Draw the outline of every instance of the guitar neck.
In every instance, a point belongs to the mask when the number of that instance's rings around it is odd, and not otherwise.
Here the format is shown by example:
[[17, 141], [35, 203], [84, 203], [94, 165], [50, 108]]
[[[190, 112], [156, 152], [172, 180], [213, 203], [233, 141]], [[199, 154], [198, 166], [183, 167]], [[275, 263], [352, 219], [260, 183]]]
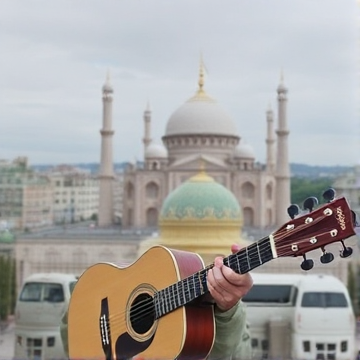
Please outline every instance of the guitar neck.
[[[158, 318], [176, 309], [189, 303], [199, 297], [209, 292], [207, 285], [207, 277], [208, 271], [215, 265], [212, 264], [186, 278], [163, 289], [157, 292], [154, 297], [155, 313], [155, 317]], [[261, 265], [273, 259], [273, 255], [270, 237], [266, 237], [231, 255], [223, 259], [224, 264], [239, 274], [244, 274]]]

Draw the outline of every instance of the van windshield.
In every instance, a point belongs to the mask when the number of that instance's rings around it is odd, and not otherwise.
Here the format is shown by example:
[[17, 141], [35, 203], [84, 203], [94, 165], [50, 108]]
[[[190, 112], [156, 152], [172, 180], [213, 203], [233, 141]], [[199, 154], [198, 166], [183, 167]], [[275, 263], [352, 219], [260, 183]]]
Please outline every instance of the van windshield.
[[251, 289], [242, 299], [245, 303], [262, 303], [285, 304], [294, 303], [294, 299], [296, 295], [296, 288], [291, 285], [261, 285], [255, 284]]
[[19, 300], [26, 302], [48, 302], [55, 303], [64, 302], [65, 298], [62, 284], [54, 283], [27, 282], [24, 286], [20, 295]]
[[339, 308], [348, 307], [348, 303], [346, 298], [343, 293], [335, 292], [305, 292], [303, 295], [301, 305], [302, 307], [313, 308]]

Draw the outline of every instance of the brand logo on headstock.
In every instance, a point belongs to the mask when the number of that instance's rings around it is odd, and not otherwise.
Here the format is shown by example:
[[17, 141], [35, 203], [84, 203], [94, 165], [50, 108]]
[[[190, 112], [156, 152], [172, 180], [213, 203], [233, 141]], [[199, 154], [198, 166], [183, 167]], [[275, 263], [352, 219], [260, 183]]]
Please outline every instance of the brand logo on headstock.
[[342, 206], [340, 206], [336, 208], [336, 219], [339, 225], [342, 230], [345, 230], [346, 228], [345, 216], [341, 207]]

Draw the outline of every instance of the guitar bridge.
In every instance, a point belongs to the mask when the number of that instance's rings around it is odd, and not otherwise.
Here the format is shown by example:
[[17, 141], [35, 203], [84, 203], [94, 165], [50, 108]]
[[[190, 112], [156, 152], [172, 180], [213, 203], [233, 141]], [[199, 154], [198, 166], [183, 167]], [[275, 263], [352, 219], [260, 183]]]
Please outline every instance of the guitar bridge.
[[108, 302], [107, 298], [103, 298], [101, 302], [101, 309], [99, 321], [99, 326], [102, 346], [106, 359], [106, 360], [110, 360], [112, 359], [111, 340], [111, 335], [109, 323], [109, 313]]

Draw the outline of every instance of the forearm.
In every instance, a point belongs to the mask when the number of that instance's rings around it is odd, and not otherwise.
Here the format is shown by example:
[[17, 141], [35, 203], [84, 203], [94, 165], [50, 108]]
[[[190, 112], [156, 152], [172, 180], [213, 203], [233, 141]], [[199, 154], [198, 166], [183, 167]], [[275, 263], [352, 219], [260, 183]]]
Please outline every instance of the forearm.
[[210, 360], [221, 359], [238, 359], [247, 360], [251, 358], [251, 347], [250, 336], [246, 322], [246, 318], [245, 305], [240, 301], [239, 303], [229, 310], [225, 312], [221, 312], [215, 309], [216, 335], [214, 345], [209, 358]]

